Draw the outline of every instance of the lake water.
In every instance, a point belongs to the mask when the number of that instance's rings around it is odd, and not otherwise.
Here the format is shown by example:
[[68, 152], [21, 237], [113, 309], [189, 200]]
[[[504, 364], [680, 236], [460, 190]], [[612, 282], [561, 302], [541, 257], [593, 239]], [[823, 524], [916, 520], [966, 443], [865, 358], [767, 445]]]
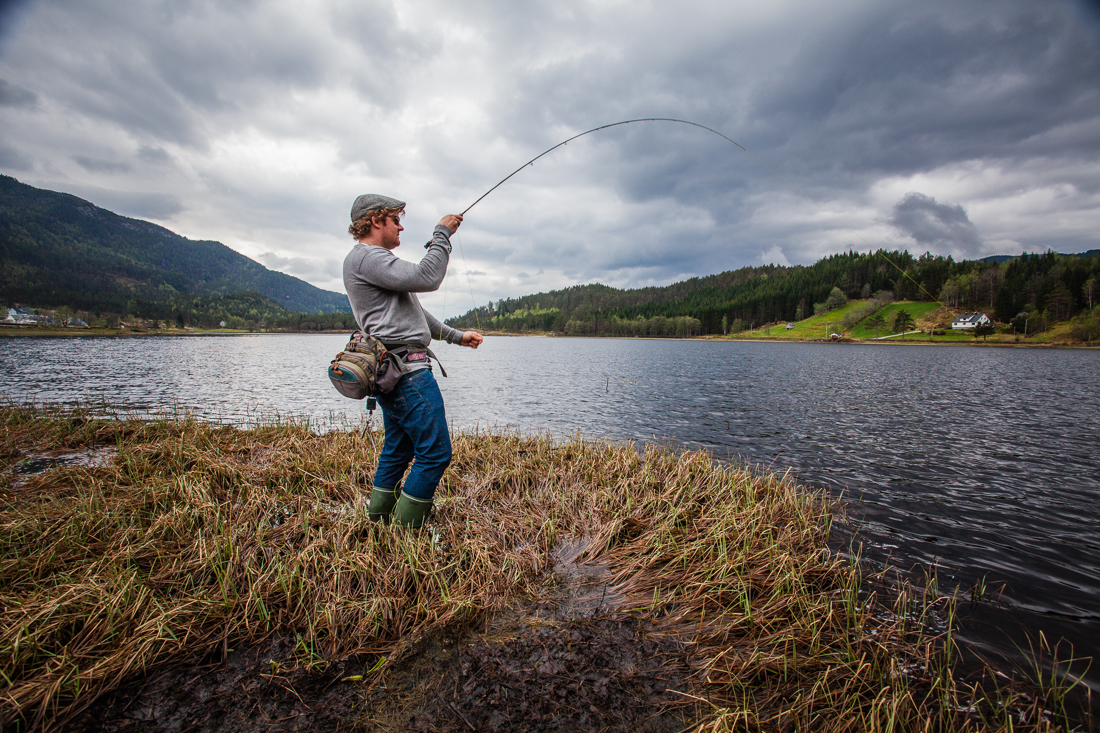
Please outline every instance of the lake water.
[[[980, 604], [966, 615], [961, 636], [977, 648], [1019, 659], [1014, 647], [1028, 648], [1026, 633], [1071, 641], [1078, 656], [1099, 657], [1086, 681], [1100, 692], [1100, 351], [953, 347], [532, 338], [490, 338], [476, 351], [441, 344], [436, 349], [451, 377], [440, 381], [453, 429], [495, 426], [634, 441], [667, 441], [781, 471], [792, 469], [800, 481], [846, 497], [869, 560], [936, 569], [942, 586], [966, 588], [984, 576], [989, 587], [1005, 586], [1002, 604]], [[246, 423], [279, 415], [310, 416], [320, 428], [361, 423], [363, 404], [340, 397], [328, 382], [324, 367], [347, 340], [341, 335], [252, 335], [188, 337], [0, 339], [0, 397], [42, 403], [103, 402], [144, 413], [182, 406], [207, 419]]]

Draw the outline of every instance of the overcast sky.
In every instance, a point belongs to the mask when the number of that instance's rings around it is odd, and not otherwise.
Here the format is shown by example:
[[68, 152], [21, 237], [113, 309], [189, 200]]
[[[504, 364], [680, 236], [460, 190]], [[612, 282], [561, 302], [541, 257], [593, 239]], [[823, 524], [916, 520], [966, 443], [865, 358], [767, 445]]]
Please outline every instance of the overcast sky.
[[986, 0], [797, 2], [561, 0], [336, 0], [325, 2], [145, 0], [0, 1], [0, 171], [35, 186], [72, 193], [119, 213], [156, 222], [192, 239], [215, 239], [269, 266], [342, 293], [341, 263], [352, 242], [346, 233], [351, 202], [359, 193], [380, 192], [409, 202], [400, 256], [418, 260], [439, 216], [462, 210], [512, 170], [549, 147], [588, 128], [637, 117], [676, 117], [712, 127], [747, 148], [747, 153], [702, 129], [672, 123], [634, 123], [585, 136], [527, 168], [472, 209], [458, 235], [446, 291], [421, 298], [437, 316], [450, 317], [489, 300], [592, 282], [632, 288], [765, 263], [808, 264], [837, 251], [900, 248], [966, 258], [1047, 250], [1077, 252], [1100, 247], [1100, 13], [1095, 2]]

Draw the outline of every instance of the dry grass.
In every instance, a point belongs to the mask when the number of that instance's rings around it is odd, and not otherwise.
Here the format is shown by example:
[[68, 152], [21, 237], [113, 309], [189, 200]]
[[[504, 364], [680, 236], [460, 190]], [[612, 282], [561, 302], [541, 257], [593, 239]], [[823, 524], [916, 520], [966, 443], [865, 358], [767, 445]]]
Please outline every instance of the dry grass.
[[440, 488], [433, 531], [416, 532], [372, 524], [353, 507], [369, 487], [375, 455], [355, 431], [317, 434], [302, 424], [271, 425], [246, 431], [184, 419], [148, 422], [0, 407], [0, 466], [11, 466], [22, 452], [118, 446], [109, 466], [65, 467], [22, 480], [6, 469], [0, 479], [0, 727], [17, 730], [56, 728], [128, 677], [159, 665], [225, 651], [279, 633], [300, 637], [297, 664], [317, 670], [350, 654], [374, 654], [391, 664], [422, 639], [507, 606], [512, 599], [536, 593], [559, 540], [586, 538], [589, 555], [609, 563], [631, 612], [652, 618], [691, 641], [711, 713], [696, 730], [1059, 730], [1057, 684], [1040, 697], [954, 678], [949, 636], [929, 633], [928, 614], [950, 610], [901, 588], [888, 602], [866, 592], [858, 572], [826, 549], [832, 506], [783, 477], [715, 466], [706, 453], [585, 441], [486, 433], [457, 436], [454, 461]]

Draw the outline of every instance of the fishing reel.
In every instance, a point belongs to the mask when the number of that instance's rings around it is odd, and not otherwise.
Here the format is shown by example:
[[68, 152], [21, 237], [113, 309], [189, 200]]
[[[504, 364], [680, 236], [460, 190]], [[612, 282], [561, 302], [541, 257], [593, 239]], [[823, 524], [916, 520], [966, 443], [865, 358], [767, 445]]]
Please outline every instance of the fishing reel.
[[373, 413], [377, 406], [377, 401], [374, 395], [369, 395], [366, 400], [367, 419], [361, 433], [360, 439], [369, 435], [372, 445], [372, 449], [376, 449], [371, 428]]

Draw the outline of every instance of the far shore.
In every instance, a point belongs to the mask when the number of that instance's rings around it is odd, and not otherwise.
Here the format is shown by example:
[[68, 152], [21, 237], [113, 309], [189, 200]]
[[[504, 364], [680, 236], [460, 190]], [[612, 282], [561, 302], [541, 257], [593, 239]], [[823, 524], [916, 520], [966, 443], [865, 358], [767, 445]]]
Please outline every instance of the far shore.
[[[995, 336], [985, 341], [976, 339], [962, 340], [939, 337], [929, 340], [926, 333], [907, 339], [857, 339], [846, 337], [839, 340], [779, 338], [765, 336], [745, 337], [739, 335], [723, 336], [713, 335], [682, 337], [587, 335], [572, 335], [553, 332], [528, 332], [482, 331], [483, 335], [493, 337], [597, 338], [622, 340], [751, 342], [756, 343], [825, 343], [843, 345], [881, 345], [936, 346], [1083, 349], [1100, 348], [1100, 342], [1012, 340]], [[12, 326], [5, 326], [0, 329], [0, 337], [51, 337], [55, 338], [104, 337], [197, 336], [223, 336], [266, 334], [272, 335], [331, 334], [347, 334], [348, 330], [298, 331], [271, 330], [257, 331], [226, 329], [152, 329], [147, 330], [92, 328], [43, 328]]]

